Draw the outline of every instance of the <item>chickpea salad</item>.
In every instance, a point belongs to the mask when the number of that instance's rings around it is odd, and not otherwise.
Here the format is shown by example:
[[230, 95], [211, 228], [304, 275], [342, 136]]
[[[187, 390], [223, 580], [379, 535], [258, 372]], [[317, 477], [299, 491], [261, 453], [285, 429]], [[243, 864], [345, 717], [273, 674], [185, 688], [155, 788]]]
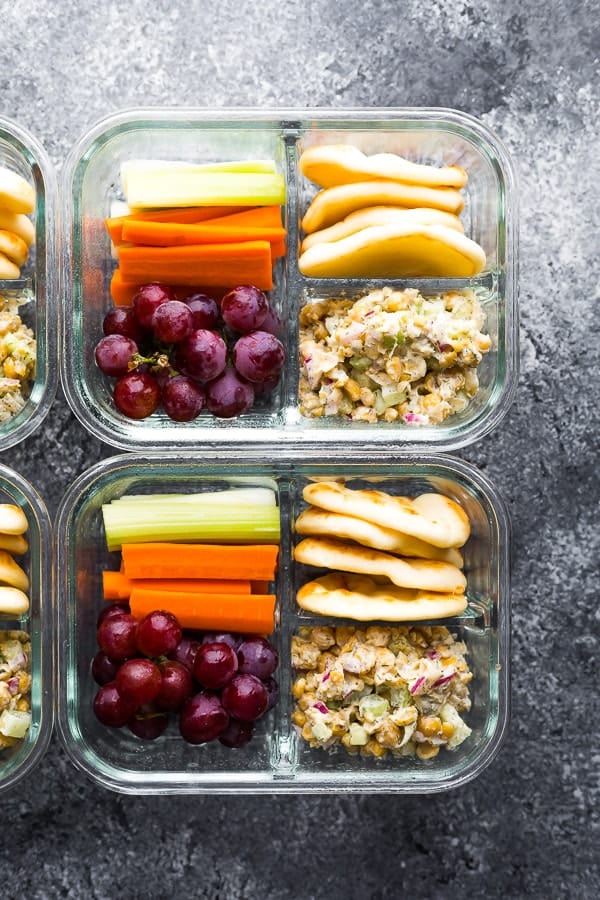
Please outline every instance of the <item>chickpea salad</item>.
[[397, 757], [417, 757], [424, 761], [437, 756], [441, 746], [450, 751], [456, 749], [472, 732], [460, 714], [471, 710], [468, 685], [473, 677], [465, 659], [466, 647], [445, 626], [389, 626], [375, 625], [367, 628], [318, 626], [301, 628], [292, 639], [292, 664], [297, 674], [291, 690], [295, 700], [292, 719], [302, 738], [313, 748], [331, 748], [341, 745], [348, 753], [381, 758], [389, 753]]
[[20, 301], [0, 296], [0, 424], [7, 422], [25, 406], [31, 382], [35, 376], [36, 352], [36, 342], [33, 332], [22, 320], [19, 314]]
[[343, 416], [355, 421], [374, 422], [380, 421], [422, 425], [436, 424], [465, 409], [480, 387], [476, 369], [491, 346], [491, 338], [482, 331], [485, 316], [473, 290], [453, 291], [426, 298], [415, 289], [395, 290], [385, 286], [358, 299], [321, 299], [305, 305], [300, 312], [299, 352], [300, 356], [299, 407], [305, 417]]
[[31, 646], [29, 635], [25, 632], [17, 630], [0, 631], [0, 750], [10, 747], [26, 736], [31, 724], [30, 698], [31, 682], [30, 666]]

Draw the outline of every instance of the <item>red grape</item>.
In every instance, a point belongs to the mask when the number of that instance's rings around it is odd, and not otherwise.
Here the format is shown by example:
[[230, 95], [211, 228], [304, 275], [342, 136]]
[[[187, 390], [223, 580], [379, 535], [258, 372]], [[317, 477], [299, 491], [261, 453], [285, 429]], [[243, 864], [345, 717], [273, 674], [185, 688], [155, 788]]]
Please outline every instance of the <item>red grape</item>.
[[201, 412], [205, 404], [206, 396], [204, 391], [199, 384], [187, 376], [179, 375], [168, 380], [162, 390], [162, 403], [165, 411], [172, 420], [185, 422], [194, 420]]
[[245, 378], [252, 382], [264, 382], [279, 376], [283, 367], [285, 359], [285, 353], [283, 345], [278, 338], [266, 331], [255, 331], [240, 338], [233, 347], [233, 362], [238, 372]]
[[265, 679], [273, 674], [278, 664], [278, 654], [275, 648], [263, 637], [250, 637], [242, 642], [238, 649], [239, 669], [240, 673], [253, 675], [260, 679]]
[[129, 364], [138, 350], [137, 344], [130, 338], [120, 334], [111, 334], [100, 339], [95, 349], [95, 359], [99, 369], [105, 374], [112, 377], [125, 375], [129, 370]]
[[215, 642], [211, 643], [203, 643], [198, 650], [194, 663], [193, 676], [202, 686], [214, 690], [222, 688], [229, 683], [238, 670], [238, 661], [236, 653], [229, 645], [223, 642]]
[[160, 388], [155, 378], [148, 373], [134, 371], [122, 376], [116, 381], [113, 392], [113, 399], [118, 410], [124, 415], [133, 419], [143, 419], [155, 412], [160, 402]]
[[104, 619], [97, 631], [97, 641], [100, 648], [109, 658], [118, 662], [137, 655], [136, 634], [138, 623], [129, 613]]
[[237, 674], [224, 688], [221, 695], [222, 705], [231, 717], [245, 721], [253, 721], [261, 717], [266, 711], [268, 707], [268, 691], [264, 684], [255, 676], [248, 674]]
[[119, 693], [126, 699], [138, 706], [149, 703], [154, 700], [161, 686], [161, 673], [157, 666], [149, 659], [135, 658], [124, 662], [119, 669], [115, 680]]
[[231, 718], [228, 727], [220, 734], [218, 739], [223, 745], [229, 748], [239, 749], [251, 740], [253, 733], [253, 724], [250, 722], [244, 722]]
[[137, 319], [142, 328], [148, 329], [152, 329], [152, 321], [155, 310], [162, 304], [176, 298], [170, 287], [158, 284], [148, 284], [141, 287], [133, 297], [133, 305]]
[[193, 683], [190, 671], [183, 663], [172, 660], [168, 660], [160, 666], [160, 670], [162, 678], [160, 688], [155, 699], [157, 707], [164, 710], [178, 710], [192, 693]]
[[182, 373], [200, 381], [208, 381], [218, 376], [226, 367], [227, 347], [224, 340], [217, 332], [206, 329], [195, 329], [189, 337], [176, 346], [175, 365]]
[[137, 626], [136, 641], [138, 651], [148, 657], [156, 657], [168, 654], [175, 650], [182, 637], [181, 629], [175, 616], [171, 612], [158, 610], [150, 613], [141, 620]]
[[196, 293], [184, 298], [184, 302], [188, 305], [192, 313], [193, 321], [193, 327], [196, 329], [214, 329], [219, 321], [219, 307], [216, 301], [211, 297], [204, 294]]
[[231, 647], [233, 650], [237, 650], [237, 648], [241, 642], [242, 638], [229, 633], [218, 633], [210, 632], [203, 635], [201, 643], [203, 644], [210, 643], [224, 643]]
[[207, 404], [209, 411], [219, 418], [229, 418], [239, 415], [252, 407], [254, 400], [254, 391], [252, 385], [242, 379], [233, 368], [227, 367], [222, 375], [207, 384]]
[[92, 662], [92, 675], [97, 684], [104, 685], [115, 680], [116, 675], [119, 668], [119, 663], [112, 660], [102, 651], [98, 651], [95, 655]]
[[241, 285], [230, 291], [221, 299], [221, 314], [226, 324], [235, 331], [246, 333], [258, 329], [266, 317], [269, 308], [269, 304], [266, 295], [253, 285]]
[[116, 686], [115, 682], [110, 682], [99, 689], [94, 699], [93, 706], [93, 710], [96, 717], [103, 725], [111, 727], [122, 727], [129, 721], [135, 710], [135, 706], [120, 695]]
[[183, 707], [180, 714], [179, 725], [181, 735], [188, 743], [197, 744], [213, 741], [224, 731], [229, 723], [229, 717], [217, 695], [209, 692], [201, 692], [190, 698]]
[[136, 736], [144, 740], [154, 740], [161, 736], [168, 726], [169, 718], [166, 713], [156, 708], [154, 704], [150, 704], [137, 710], [127, 723], [129, 730]]
[[143, 331], [138, 321], [133, 307], [113, 307], [105, 316], [103, 322], [103, 331], [105, 335], [116, 334], [123, 335], [130, 338], [138, 344], [143, 336]]
[[182, 664], [191, 672], [193, 668], [195, 658], [200, 642], [191, 638], [183, 637], [173, 651], [168, 654], [169, 658]]
[[165, 343], [176, 343], [182, 341], [190, 335], [193, 329], [193, 317], [189, 306], [178, 300], [169, 300], [157, 307], [152, 317], [152, 331], [158, 340]]
[[113, 603], [105, 606], [100, 613], [97, 620], [96, 627], [99, 628], [103, 621], [112, 617], [130, 613], [130, 609], [128, 604], [120, 603]]

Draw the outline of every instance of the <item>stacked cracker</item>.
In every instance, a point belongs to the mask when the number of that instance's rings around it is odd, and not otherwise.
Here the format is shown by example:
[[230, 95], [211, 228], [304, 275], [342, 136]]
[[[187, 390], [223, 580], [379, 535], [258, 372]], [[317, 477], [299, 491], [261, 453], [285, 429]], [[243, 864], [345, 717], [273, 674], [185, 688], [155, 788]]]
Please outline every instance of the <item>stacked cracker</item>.
[[27, 260], [30, 248], [34, 241], [35, 233], [34, 225], [27, 216], [35, 211], [35, 192], [33, 187], [22, 177], [12, 170], [0, 166], [0, 279], [12, 280], [20, 278], [22, 267]]
[[465, 236], [463, 226], [458, 217], [465, 203], [461, 190], [467, 184], [467, 173], [458, 166], [436, 166], [412, 163], [395, 154], [385, 153], [367, 156], [351, 145], [327, 145], [312, 147], [303, 152], [299, 162], [301, 173], [322, 188], [313, 199], [302, 220], [302, 227], [307, 236], [302, 243], [299, 264], [300, 272], [311, 277], [470, 277], [482, 271], [486, 261], [485, 253], [477, 243]]
[[29, 588], [29, 579], [26, 572], [14, 559], [14, 555], [22, 555], [28, 551], [28, 542], [24, 535], [28, 527], [27, 519], [21, 508], [12, 504], [0, 504], [0, 614], [18, 618], [29, 611], [29, 599], [26, 592]]
[[299, 542], [294, 549], [294, 558], [299, 562], [331, 570], [329, 574], [321, 576], [303, 585], [297, 593], [297, 603], [305, 610], [319, 614], [365, 621], [413, 621], [453, 616], [466, 610], [466, 579], [461, 569], [463, 562], [459, 548], [464, 545], [470, 535], [470, 523], [462, 508], [449, 498], [437, 493], [427, 493], [413, 499], [370, 490], [353, 490], [334, 482], [319, 482], [305, 486], [302, 497], [311, 505], [298, 516], [295, 525], [297, 534], [310, 535]]

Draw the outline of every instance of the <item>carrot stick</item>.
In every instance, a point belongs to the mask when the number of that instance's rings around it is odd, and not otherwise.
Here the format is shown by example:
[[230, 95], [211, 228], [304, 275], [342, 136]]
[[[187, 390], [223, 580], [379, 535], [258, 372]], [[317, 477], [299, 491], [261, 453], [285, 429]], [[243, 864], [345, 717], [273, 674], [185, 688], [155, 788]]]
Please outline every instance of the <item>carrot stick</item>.
[[285, 256], [287, 248], [285, 238], [271, 242], [271, 249], [272, 261], [282, 256]]
[[258, 634], [271, 634], [275, 626], [275, 595], [206, 594], [182, 592], [165, 593], [161, 591], [134, 588], [129, 598], [131, 613], [136, 619], [141, 619], [154, 610], [166, 610], [176, 616], [182, 628], [198, 630], [211, 630]]
[[122, 233], [123, 226], [127, 221], [174, 223], [194, 223], [211, 220], [230, 215], [232, 211], [247, 211], [246, 207], [211, 206], [207, 207], [198, 207], [169, 209], [132, 213], [125, 216], [106, 218], [105, 224], [114, 245], [118, 246], [123, 242]]
[[236, 227], [241, 226], [272, 227], [279, 228], [283, 227], [281, 206], [266, 206], [241, 209], [235, 212], [235, 208], [231, 207], [232, 212], [212, 219], [201, 220], [207, 224], [225, 224]]
[[274, 580], [278, 551], [278, 544], [258, 544], [228, 545], [218, 544], [149, 542], [133, 544], [122, 543], [122, 554], [125, 573], [130, 579], [207, 578], [224, 579], [225, 575], [236, 580], [265, 580], [270, 581]]
[[122, 247], [119, 253], [121, 276], [124, 281], [139, 283], [155, 281], [168, 284], [203, 284], [207, 286], [234, 286], [245, 283], [253, 284], [260, 289], [269, 290], [273, 288], [271, 249], [268, 241], [251, 241], [242, 243], [194, 245], [179, 247], [150, 247], [140, 246]]
[[115, 306], [128, 306], [132, 304], [133, 298], [139, 289], [142, 283], [130, 283], [123, 280], [121, 271], [117, 268], [114, 272], [110, 284], [110, 291], [111, 297]]
[[285, 236], [285, 228], [272, 226], [232, 225], [227, 223], [227, 216], [207, 223], [183, 224], [125, 220], [122, 229], [122, 240], [129, 243], [163, 247], [218, 243], [237, 243], [256, 240], [281, 241]]
[[[104, 599], [108, 601], [125, 600], [129, 597], [133, 588], [160, 590], [166, 593], [172, 592], [251, 594], [251, 584], [249, 580], [193, 579], [129, 579], [124, 573], [111, 571], [102, 571]], [[266, 588], [258, 593], [268, 593], [268, 582], [265, 582]]]
[[129, 580], [123, 573], [114, 571], [106, 570], [102, 572], [103, 596], [104, 600], [109, 601], [123, 600], [128, 598], [130, 592], [129, 588], [130, 584]]

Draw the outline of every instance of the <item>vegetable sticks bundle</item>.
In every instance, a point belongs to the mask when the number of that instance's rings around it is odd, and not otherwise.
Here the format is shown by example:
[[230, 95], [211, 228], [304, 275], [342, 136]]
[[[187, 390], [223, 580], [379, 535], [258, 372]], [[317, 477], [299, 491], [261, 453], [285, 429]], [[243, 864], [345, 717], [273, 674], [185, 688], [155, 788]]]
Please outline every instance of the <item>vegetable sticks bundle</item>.
[[173, 612], [183, 627], [198, 630], [236, 631], [242, 633], [270, 634], [274, 630], [276, 596], [268, 590], [275, 577], [278, 553], [279, 515], [274, 492], [267, 488], [241, 488], [224, 491], [195, 494], [129, 495], [102, 506], [108, 550], [121, 550], [121, 570], [102, 572], [104, 600], [128, 601], [133, 616], [140, 619], [157, 608]]
[[108, 218], [106, 224], [120, 265], [111, 283], [111, 295], [116, 305], [130, 304], [134, 288], [149, 282], [160, 282], [174, 286], [180, 285], [227, 288], [246, 283], [253, 284], [261, 290], [270, 290], [273, 286], [272, 269], [277, 258], [286, 254], [285, 229], [282, 222], [281, 205], [285, 203], [285, 182], [272, 161], [246, 161], [200, 166], [160, 161], [133, 160], [123, 165], [121, 174], [124, 192], [131, 212], [123, 216]]

